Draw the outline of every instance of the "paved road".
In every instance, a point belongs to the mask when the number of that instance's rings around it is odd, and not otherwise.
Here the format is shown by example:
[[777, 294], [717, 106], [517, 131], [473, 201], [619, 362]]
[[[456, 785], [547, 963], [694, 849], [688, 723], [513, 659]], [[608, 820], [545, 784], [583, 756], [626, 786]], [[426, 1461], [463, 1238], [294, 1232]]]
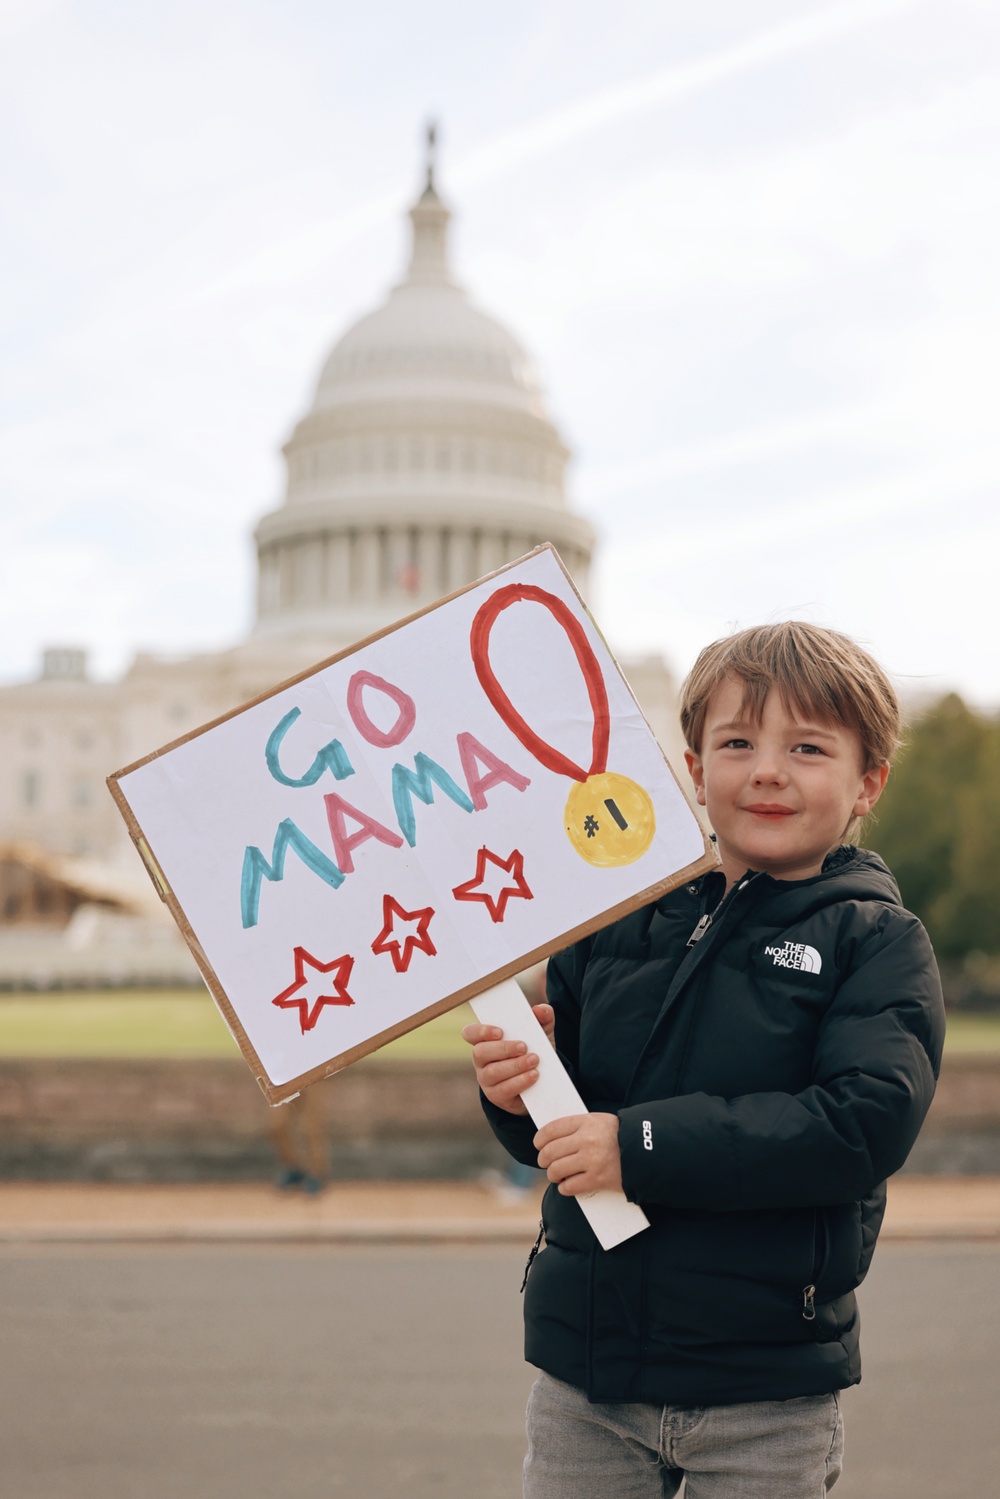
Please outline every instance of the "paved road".
[[[222, 1246], [197, 1248], [7, 1248], [0, 1252], [0, 1494], [11, 1499], [331, 1499], [517, 1499], [522, 1448], [521, 1413], [531, 1375], [520, 1360], [518, 1288], [522, 1255], [509, 1249], [383, 1247], [376, 1249]], [[849, 1467], [837, 1499], [975, 1499], [997, 1492], [1000, 1467], [1000, 1408], [996, 1350], [1000, 1303], [1000, 1245], [882, 1247], [864, 1293], [866, 1383], [848, 1396]]]

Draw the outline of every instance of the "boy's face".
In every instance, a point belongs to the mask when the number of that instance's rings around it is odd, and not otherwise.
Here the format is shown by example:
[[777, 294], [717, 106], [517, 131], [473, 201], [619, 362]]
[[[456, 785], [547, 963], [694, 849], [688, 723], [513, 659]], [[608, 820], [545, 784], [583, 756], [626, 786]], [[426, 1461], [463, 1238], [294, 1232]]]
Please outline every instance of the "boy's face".
[[728, 880], [732, 883], [748, 869], [766, 872], [778, 879], [804, 879], [820, 872], [825, 856], [840, 843], [851, 820], [866, 814], [878, 799], [888, 774], [887, 765], [865, 772], [858, 734], [842, 724], [823, 723], [785, 704], [776, 689], [768, 692], [760, 725], [741, 717], [742, 683], [726, 677], [709, 699], [700, 753], [685, 753], [699, 801], [707, 810]]

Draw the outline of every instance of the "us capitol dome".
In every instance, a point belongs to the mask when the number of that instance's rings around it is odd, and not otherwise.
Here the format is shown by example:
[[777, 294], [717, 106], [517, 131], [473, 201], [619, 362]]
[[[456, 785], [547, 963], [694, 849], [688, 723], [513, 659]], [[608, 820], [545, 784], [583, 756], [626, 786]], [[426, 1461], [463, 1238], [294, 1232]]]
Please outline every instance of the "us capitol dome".
[[585, 595], [595, 538], [590, 524], [567, 508], [564, 482], [568, 451], [547, 410], [534, 364], [508, 330], [474, 305], [451, 275], [447, 244], [450, 213], [438, 194], [430, 162], [425, 188], [411, 210], [412, 248], [407, 274], [379, 308], [352, 326], [335, 345], [321, 370], [313, 403], [284, 448], [288, 474], [285, 503], [262, 519], [256, 531], [259, 565], [256, 635], [321, 631], [343, 647], [528, 552], [543, 541], [552, 541]]

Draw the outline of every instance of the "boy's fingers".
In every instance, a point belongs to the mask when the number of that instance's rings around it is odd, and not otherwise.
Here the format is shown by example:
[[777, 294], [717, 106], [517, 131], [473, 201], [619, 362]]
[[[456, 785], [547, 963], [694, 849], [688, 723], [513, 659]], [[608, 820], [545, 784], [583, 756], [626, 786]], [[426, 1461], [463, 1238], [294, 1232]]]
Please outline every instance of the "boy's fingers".
[[555, 1012], [549, 1004], [540, 1004], [532, 1007], [535, 1016], [545, 1033], [550, 1043], [554, 1044]]
[[490, 1088], [514, 1078], [523, 1080], [525, 1074], [536, 1070], [538, 1061], [537, 1056], [533, 1054], [527, 1054], [521, 1057], [494, 1060], [477, 1067], [478, 1077]]
[[496, 1063], [484, 1069], [477, 1069], [477, 1081], [484, 1094], [492, 1103], [518, 1114], [526, 1114], [527, 1110], [521, 1096], [538, 1078], [537, 1067], [524, 1064], [532, 1059], [528, 1058], [524, 1062], [520, 1059], [506, 1063]]
[[585, 1169], [582, 1155], [573, 1137], [563, 1137], [550, 1142], [538, 1152], [538, 1164], [541, 1169], [549, 1171], [552, 1180], [556, 1180], [573, 1172]]
[[558, 1141], [555, 1146], [547, 1147], [538, 1153], [538, 1166], [549, 1174], [550, 1180], [554, 1181], [560, 1179], [560, 1175], [566, 1175], [565, 1164], [570, 1154], [562, 1155], [558, 1151]]
[[481, 1087], [486, 1096], [496, 1102], [509, 1102], [513, 1100], [520, 1100], [523, 1092], [531, 1083], [537, 1079], [537, 1072], [529, 1071], [528, 1072], [501, 1082], [487, 1084], [486, 1080], [481, 1080]]
[[527, 1046], [523, 1042], [503, 1041], [482, 1041], [473, 1047], [473, 1060], [477, 1068], [495, 1062], [520, 1059], [528, 1054]]
[[580, 1126], [580, 1121], [588, 1116], [582, 1115], [566, 1116], [550, 1122], [537, 1132], [533, 1141], [534, 1147], [540, 1151], [554, 1141], [573, 1135]]
[[502, 1039], [503, 1033], [500, 1028], [482, 1024], [478, 1022], [470, 1022], [463, 1027], [461, 1033], [462, 1039], [473, 1046], [486, 1041], [496, 1041]]
[[557, 1183], [557, 1189], [560, 1195], [573, 1197], [583, 1195], [588, 1195], [594, 1190], [584, 1172], [581, 1171]]
[[473, 1060], [477, 1083], [490, 1101], [514, 1114], [526, 1114], [527, 1110], [521, 1099], [521, 1094], [538, 1080], [538, 1057], [523, 1041], [505, 1039], [501, 1028], [476, 1021], [463, 1026], [461, 1033], [463, 1040], [473, 1048]]

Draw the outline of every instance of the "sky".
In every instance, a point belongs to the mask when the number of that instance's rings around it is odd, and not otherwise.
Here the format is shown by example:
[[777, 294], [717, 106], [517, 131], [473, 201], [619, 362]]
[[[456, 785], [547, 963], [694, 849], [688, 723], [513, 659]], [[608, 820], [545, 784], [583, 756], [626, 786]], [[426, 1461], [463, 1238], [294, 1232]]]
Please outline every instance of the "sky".
[[309, 405], [321, 362], [340, 335], [399, 279], [408, 253], [404, 212], [421, 185], [424, 121], [440, 121], [439, 188], [454, 209], [453, 266], [477, 303], [512, 328], [536, 359], [556, 422], [573, 453], [568, 497], [600, 533], [593, 610], [620, 653], [661, 652], [680, 675], [703, 644], [740, 626], [795, 616], [838, 627], [870, 647], [911, 699], [953, 688], [988, 711], [1000, 708], [995, 596], [1000, 592], [1000, 11], [993, 0], [600, 0], [368, 0], [175, 0], [167, 7], [101, 0], [0, 0], [0, 682], [31, 678], [46, 645], [83, 645], [95, 677], [118, 676], [139, 649], [174, 655], [232, 644], [253, 624], [253, 524], [283, 498], [281, 446]]

